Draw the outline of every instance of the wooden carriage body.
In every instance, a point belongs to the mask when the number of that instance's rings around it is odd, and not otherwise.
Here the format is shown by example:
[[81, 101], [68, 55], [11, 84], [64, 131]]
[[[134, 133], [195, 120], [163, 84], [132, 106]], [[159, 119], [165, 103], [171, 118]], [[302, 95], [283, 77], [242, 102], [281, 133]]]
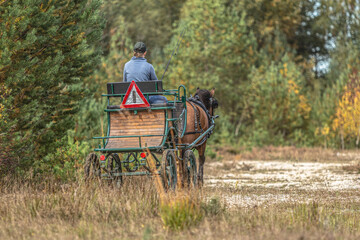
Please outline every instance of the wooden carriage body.
[[162, 146], [165, 139], [167, 126], [166, 125], [166, 110], [139, 111], [135, 115], [135, 111], [125, 111], [110, 112], [110, 121], [109, 136], [112, 137], [121, 136], [121, 138], [109, 138], [105, 148], [108, 149], [121, 149], [119, 148], [132, 149], [146, 147], [155, 147]]
[[131, 83], [107, 83], [107, 89], [108, 93], [103, 95], [108, 99], [107, 109], [106, 109], [108, 120], [108, 128], [106, 137], [95, 137], [95, 139], [103, 139], [103, 146], [99, 146], [95, 151], [106, 152], [119, 152], [142, 151], [146, 149], [159, 151], [161, 152], [164, 148], [168, 148], [171, 141], [171, 133], [173, 138], [180, 138], [184, 135], [186, 127], [186, 88], [182, 86], [175, 90], [163, 90], [161, 81], [150, 81], [148, 82], [136, 82], [137, 85], [147, 100], [152, 95], [163, 95], [168, 97], [168, 103], [150, 105], [149, 107], [135, 108], [121, 108], [119, 104], [123, 101], [130, 84]]

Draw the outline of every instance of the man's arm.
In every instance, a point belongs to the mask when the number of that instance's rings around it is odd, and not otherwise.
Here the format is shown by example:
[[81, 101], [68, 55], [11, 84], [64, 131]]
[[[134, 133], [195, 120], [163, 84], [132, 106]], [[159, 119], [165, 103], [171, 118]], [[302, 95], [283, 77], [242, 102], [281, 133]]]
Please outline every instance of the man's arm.
[[151, 65], [150, 66], [150, 80], [158, 80], [158, 79], [155, 73], [154, 67]]
[[125, 64], [123, 71], [123, 82], [127, 82], [126, 75], [126, 66]]
[[124, 69], [123, 76], [123, 82], [127, 82], [126, 77], [126, 73]]

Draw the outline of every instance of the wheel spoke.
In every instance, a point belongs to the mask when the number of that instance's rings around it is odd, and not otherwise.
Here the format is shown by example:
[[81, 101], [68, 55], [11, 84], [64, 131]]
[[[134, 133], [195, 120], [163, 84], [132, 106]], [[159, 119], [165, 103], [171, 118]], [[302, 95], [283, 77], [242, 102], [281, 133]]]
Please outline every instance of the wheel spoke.
[[100, 166], [98, 158], [96, 154], [94, 153], [90, 153], [87, 157], [84, 166], [84, 175], [86, 180], [89, 180], [100, 176]]
[[109, 155], [107, 161], [107, 165], [106, 169], [108, 173], [108, 175], [110, 179], [114, 184], [115, 186], [120, 187], [122, 184], [122, 176], [114, 176], [114, 174], [118, 173], [122, 173], [121, 162], [120, 157], [115, 153]]
[[177, 178], [176, 176], [177, 172], [176, 171], [175, 156], [173, 151], [169, 149], [168, 149], [164, 151], [163, 154], [161, 165], [161, 175], [163, 179], [164, 187], [167, 189], [175, 189], [176, 185]]
[[186, 180], [185, 180], [189, 187], [190, 186], [196, 186], [197, 177], [196, 162], [196, 158], [193, 152], [194, 151], [188, 150], [186, 151], [185, 151], [183, 159], [184, 159], [185, 165], [186, 176]]

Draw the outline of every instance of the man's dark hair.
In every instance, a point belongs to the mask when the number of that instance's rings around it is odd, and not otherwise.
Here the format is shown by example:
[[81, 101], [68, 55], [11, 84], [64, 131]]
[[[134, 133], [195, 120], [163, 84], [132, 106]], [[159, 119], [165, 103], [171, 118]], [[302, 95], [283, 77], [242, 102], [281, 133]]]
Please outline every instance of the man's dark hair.
[[145, 43], [141, 42], [137, 42], [134, 46], [134, 52], [141, 53], [147, 52], [146, 51], [146, 47]]

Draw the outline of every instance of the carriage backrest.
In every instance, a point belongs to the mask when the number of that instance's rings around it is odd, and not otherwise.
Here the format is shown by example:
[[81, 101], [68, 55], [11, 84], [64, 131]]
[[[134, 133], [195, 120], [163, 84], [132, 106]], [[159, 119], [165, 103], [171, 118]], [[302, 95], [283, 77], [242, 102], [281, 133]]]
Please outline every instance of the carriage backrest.
[[[137, 86], [138, 86], [142, 93], [157, 92], [163, 92], [164, 90], [162, 86], [162, 81], [158, 80], [153, 80], [155, 81], [136, 82]], [[116, 82], [112, 83], [107, 83], [107, 90], [108, 94], [125, 94], [131, 82]]]

